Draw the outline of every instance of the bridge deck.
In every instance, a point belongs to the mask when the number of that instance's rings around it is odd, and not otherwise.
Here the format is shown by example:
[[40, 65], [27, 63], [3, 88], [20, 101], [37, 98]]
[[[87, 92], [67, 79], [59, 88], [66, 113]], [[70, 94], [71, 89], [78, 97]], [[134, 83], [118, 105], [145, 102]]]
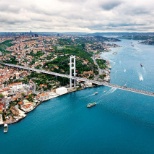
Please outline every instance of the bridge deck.
[[1, 64], [6, 66], [18, 68], [31, 71], [35, 71], [35, 72], [48, 74], [58, 76], [67, 78], [71, 78], [79, 81], [90, 82], [94, 84], [107, 86], [108, 87], [119, 89], [127, 91], [136, 93], [149, 96], [153, 96], [154, 98], [154, 92], [145, 91], [137, 89], [131, 88], [125, 86], [121, 86], [114, 84], [106, 82], [101, 82], [94, 80], [90, 80], [85, 78], [75, 77], [70, 77], [69, 75], [63, 74], [52, 72], [47, 71], [43, 70], [41, 70], [33, 68], [26, 67], [12, 64], [5, 63], [1, 63]]

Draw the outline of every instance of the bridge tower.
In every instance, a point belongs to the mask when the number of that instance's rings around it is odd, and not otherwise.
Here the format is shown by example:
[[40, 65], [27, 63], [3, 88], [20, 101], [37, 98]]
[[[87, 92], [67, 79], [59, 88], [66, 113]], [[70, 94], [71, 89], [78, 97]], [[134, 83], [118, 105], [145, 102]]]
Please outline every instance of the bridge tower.
[[[73, 79], [71, 78], [76, 76], [76, 57], [71, 55], [70, 58], [70, 88], [72, 88], [72, 81]], [[74, 88], [76, 85], [76, 80], [74, 80]]]

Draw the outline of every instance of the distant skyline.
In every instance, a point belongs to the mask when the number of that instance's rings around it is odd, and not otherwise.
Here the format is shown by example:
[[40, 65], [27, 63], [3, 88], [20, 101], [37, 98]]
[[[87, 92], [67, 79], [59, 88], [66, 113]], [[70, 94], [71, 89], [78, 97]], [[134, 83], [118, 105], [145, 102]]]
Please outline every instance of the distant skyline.
[[154, 32], [154, 0], [12, 0], [0, 0], [0, 32], [27, 32], [31, 31], [40, 32], [136, 32]]

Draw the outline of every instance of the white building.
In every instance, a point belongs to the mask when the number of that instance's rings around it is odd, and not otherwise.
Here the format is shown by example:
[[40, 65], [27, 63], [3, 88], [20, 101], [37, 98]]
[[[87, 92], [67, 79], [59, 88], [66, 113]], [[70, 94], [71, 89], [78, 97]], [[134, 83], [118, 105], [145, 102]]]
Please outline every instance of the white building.
[[61, 88], [57, 88], [56, 91], [57, 94], [60, 95], [66, 94], [68, 92], [67, 88], [63, 87], [59, 87]]
[[94, 85], [90, 82], [85, 82], [85, 86], [88, 87], [92, 87]]

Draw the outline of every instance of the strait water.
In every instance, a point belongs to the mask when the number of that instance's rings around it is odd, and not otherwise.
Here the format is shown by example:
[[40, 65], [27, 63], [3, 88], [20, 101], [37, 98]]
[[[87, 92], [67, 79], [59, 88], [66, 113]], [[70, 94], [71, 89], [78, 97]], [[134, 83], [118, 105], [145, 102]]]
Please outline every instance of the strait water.
[[[43, 103], [33, 111], [23, 120], [18, 123], [9, 126], [9, 132], [6, 134], [3, 133], [3, 127], [0, 127], [0, 154], [93, 154], [112, 153], [123, 154], [121, 153], [130, 154], [130, 153], [137, 154], [154, 153], [154, 97], [150, 97], [146, 96], [105, 87], [91, 88], [76, 92], [59, 97]], [[152, 91], [154, 91], [154, 82], [153, 78], [154, 74], [154, 63], [153, 59], [154, 55], [154, 46], [142, 45], [136, 41], [132, 41], [135, 47], [131, 46], [131, 40], [123, 40], [117, 44], [123, 47], [113, 49], [112, 52], [102, 54], [102, 58], [110, 59], [112, 67], [111, 74], [111, 82], [116, 84]], [[86, 108], [86, 104], [94, 101], [98, 103], [95, 107], [88, 109]], [[92, 94], [97, 91], [99, 95], [94, 95]], [[140, 68], [140, 63], [142, 63], [144, 67]], [[117, 52], [117, 55], [112, 53]]]

